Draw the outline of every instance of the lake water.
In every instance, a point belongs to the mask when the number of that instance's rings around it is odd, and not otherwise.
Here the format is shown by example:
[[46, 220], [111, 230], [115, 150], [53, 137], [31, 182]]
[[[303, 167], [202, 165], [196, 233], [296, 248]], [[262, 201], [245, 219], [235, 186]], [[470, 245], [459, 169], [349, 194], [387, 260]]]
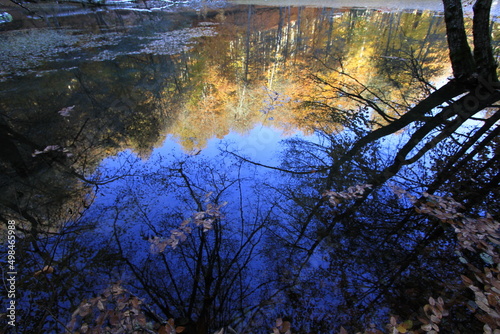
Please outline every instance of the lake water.
[[[0, 94], [2, 137], [2, 206], [0, 216], [16, 220], [28, 236], [19, 246], [20, 265], [25, 271], [18, 303], [39, 306], [18, 311], [26, 332], [44, 328], [51, 333], [74, 317], [77, 328], [92, 320], [73, 313], [83, 299], [93, 297], [118, 280], [127, 289], [147, 301], [152, 312], [185, 324], [186, 331], [202, 333], [229, 325], [239, 331], [267, 332], [277, 318], [288, 318], [298, 331], [320, 333], [355, 319], [382, 326], [388, 308], [382, 305], [376, 312], [357, 314], [378, 296], [370, 282], [376, 275], [365, 262], [355, 270], [345, 267], [355, 255], [342, 253], [350, 247], [342, 241], [328, 240], [330, 246], [308, 253], [320, 233], [325, 218], [315, 218], [314, 203], [324, 190], [325, 170], [335, 154], [345, 152], [349, 140], [386, 122], [360, 101], [347, 95], [354, 90], [374, 101], [391, 101], [384, 105], [389, 118], [397, 116], [451, 76], [440, 1], [364, 3], [318, 1], [314, 2], [238, 1], [228, 3], [152, 1], [120, 3], [104, 6], [69, 3], [28, 3], [29, 11], [12, 3], [2, 4], [0, 11], [11, 13], [13, 21], [0, 24]], [[29, 270], [46, 265], [55, 267], [58, 275], [53, 282], [34, 281]], [[386, 139], [376, 153], [388, 158], [405, 133]], [[57, 302], [51, 301], [51, 315], [43, 317], [41, 303], [55, 292], [53, 284], [64, 286]], [[340, 187], [353, 186], [358, 178], [358, 166], [345, 166], [352, 169]], [[345, 128], [343, 116], [359, 119], [359, 132]]]

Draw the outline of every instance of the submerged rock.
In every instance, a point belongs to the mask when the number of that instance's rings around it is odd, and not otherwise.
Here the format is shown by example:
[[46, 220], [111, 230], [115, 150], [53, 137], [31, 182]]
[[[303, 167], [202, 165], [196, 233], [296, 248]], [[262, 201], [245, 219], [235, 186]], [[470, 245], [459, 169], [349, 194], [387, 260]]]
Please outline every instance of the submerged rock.
[[0, 24], [5, 23], [12, 22], [13, 18], [12, 15], [6, 12], [2, 12], [1, 14], [0, 12]]

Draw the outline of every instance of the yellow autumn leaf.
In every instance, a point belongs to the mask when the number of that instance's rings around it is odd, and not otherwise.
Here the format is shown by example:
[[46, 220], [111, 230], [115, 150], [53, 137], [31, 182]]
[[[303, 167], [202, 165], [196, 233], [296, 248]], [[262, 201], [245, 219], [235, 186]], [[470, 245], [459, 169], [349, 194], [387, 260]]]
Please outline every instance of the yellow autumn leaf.
[[403, 324], [399, 324], [396, 328], [397, 329], [399, 333], [407, 333], [407, 329]]
[[409, 329], [411, 329], [413, 326], [413, 322], [410, 320], [408, 320], [396, 326], [396, 330], [397, 329], [399, 333], [407, 333]]

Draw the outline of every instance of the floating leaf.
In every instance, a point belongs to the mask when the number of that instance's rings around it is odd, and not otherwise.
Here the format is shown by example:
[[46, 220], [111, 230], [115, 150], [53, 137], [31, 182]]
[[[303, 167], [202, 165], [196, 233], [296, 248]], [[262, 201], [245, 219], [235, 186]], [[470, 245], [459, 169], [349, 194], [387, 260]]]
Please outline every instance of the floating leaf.
[[49, 274], [54, 272], [54, 268], [51, 266], [45, 266], [43, 269], [36, 272], [32, 275], [36, 277], [42, 274]]
[[70, 116], [70, 112], [75, 108], [75, 105], [67, 107], [66, 107], [62, 109], [59, 111], [58, 112], [61, 116], [65, 117], [69, 117]]
[[130, 301], [130, 305], [131, 304], [133, 308], [138, 309], [141, 303], [141, 302], [138, 298], [134, 296]]
[[291, 328], [291, 323], [288, 321], [284, 321], [282, 325], [282, 331], [285, 332], [289, 331]]
[[89, 327], [87, 323], [83, 323], [80, 329], [80, 332], [83, 333], [87, 333], [89, 329]]
[[109, 321], [112, 326], [116, 326], [120, 324], [120, 320], [118, 312], [114, 311], [111, 311], [110, 314]]
[[158, 334], [171, 334], [172, 332], [171, 333], [171, 328], [169, 324], [167, 324], [160, 326], [160, 328], [158, 330]]
[[435, 315], [431, 315], [430, 320], [431, 318], [431, 321], [435, 323], [439, 323], [440, 322], [440, 318], [439, 317]]
[[427, 332], [428, 332], [432, 330], [432, 324], [425, 324], [421, 326], [421, 329]]
[[413, 322], [410, 320], [406, 320], [402, 325], [407, 329], [411, 329], [413, 326]]
[[484, 311], [488, 313], [492, 312], [491, 311], [491, 308], [485, 303], [481, 300], [476, 300], [476, 305]]
[[100, 311], [104, 311], [105, 308], [103, 303], [100, 299], [97, 303], [97, 307]]
[[144, 327], [145, 325], [146, 327], [147, 321], [146, 316], [142, 313], [141, 313], [137, 315], [136, 319], [139, 324]]
[[396, 328], [396, 330], [400, 333], [407, 333], [407, 328], [406, 328], [402, 325], [398, 325]]
[[87, 302], [86, 302], [79, 307], [77, 311], [78, 311], [77, 314], [82, 317], [84, 317], [91, 313], [91, 304]]
[[483, 253], [480, 254], [481, 259], [487, 264], [489, 265], [493, 265], [494, 263], [493, 257], [490, 255], [483, 252]]
[[474, 285], [473, 284], [473, 283], [471, 279], [463, 275], [461, 275], [462, 281], [468, 286]]

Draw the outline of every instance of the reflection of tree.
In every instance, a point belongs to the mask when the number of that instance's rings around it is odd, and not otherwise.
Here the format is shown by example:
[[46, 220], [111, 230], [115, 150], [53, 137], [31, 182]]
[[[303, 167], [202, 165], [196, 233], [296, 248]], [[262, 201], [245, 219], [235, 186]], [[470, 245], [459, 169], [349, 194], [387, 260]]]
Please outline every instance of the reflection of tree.
[[[300, 148], [293, 142], [285, 167], [293, 176], [288, 197], [291, 204], [283, 212], [290, 212], [291, 228], [283, 243], [291, 247], [293, 263], [299, 262], [296, 284], [302, 285], [300, 277], [322, 273], [331, 275], [330, 284], [345, 287], [338, 292], [339, 310], [348, 317], [343, 322], [355, 328], [363, 316], [376, 317], [373, 310], [387, 302], [401, 315], [408, 318], [433, 295], [446, 297], [451, 316], [441, 326], [466, 332], [479, 331], [482, 325], [471, 319], [469, 311], [462, 307], [470, 296], [462, 290], [457, 290], [461, 283], [460, 273], [469, 273], [455, 253], [456, 235], [438, 219], [415, 213], [412, 205], [396, 197], [389, 181], [411, 189], [417, 193], [451, 195], [459, 199], [463, 205], [461, 212], [470, 216], [483, 215], [486, 210], [496, 217], [499, 180], [496, 154], [499, 114], [494, 105], [500, 98], [495, 63], [492, 56], [488, 19], [490, 2], [479, 0], [474, 7], [473, 32], [474, 53], [469, 51], [460, 2], [445, 0], [446, 26], [454, 79], [419, 101], [395, 104], [382, 92], [359, 82], [371, 82], [351, 74], [346, 70], [337, 72], [356, 82], [348, 86], [345, 81], [323, 77], [319, 82], [331, 91], [324, 90], [340, 99], [351, 100], [352, 105], [376, 111], [388, 124], [375, 129], [358, 125], [356, 118], [345, 117], [344, 124], [352, 133], [361, 135], [360, 139], [350, 138], [350, 132], [331, 137], [327, 146]], [[400, 139], [400, 144], [391, 143], [391, 151], [380, 151], [380, 140], [401, 130], [407, 131]], [[485, 267], [488, 263], [471, 254], [463, 255], [462, 261]], [[371, 185], [355, 196], [341, 190], [356, 184]], [[324, 190], [334, 190], [342, 200], [331, 204], [327, 203], [328, 196], [323, 197]], [[342, 115], [343, 106], [324, 104], [323, 111]], [[420, 68], [415, 67], [411, 77], [432, 89], [421, 76], [414, 77]], [[312, 267], [316, 257], [323, 257], [322, 268]], [[318, 162], [322, 162], [307, 178], [302, 175]], [[493, 327], [490, 321], [478, 314], [477, 318]], [[387, 115], [388, 107], [393, 108], [399, 114]], [[425, 204], [429, 197], [425, 194], [418, 200]], [[296, 156], [302, 149], [308, 153]], [[396, 120], [390, 118], [400, 114]], [[300, 186], [297, 191], [297, 178]]]
[[[2, 166], [7, 176], [19, 174], [14, 183], [2, 177], [6, 196], [2, 200], [2, 219], [19, 219], [21, 257], [20, 302], [33, 307], [21, 312], [25, 332], [40, 332], [67, 324], [73, 310], [83, 318], [89, 315], [78, 306], [85, 294], [103, 290], [108, 282], [120, 281], [155, 307], [156, 313], [186, 325], [186, 331], [202, 333], [249, 318], [258, 329], [273, 315], [288, 317], [304, 332], [332, 332], [332, 323], [358, 328], [362, 323], [383, 318], [387, 307], [405, 318], [415, 319], [415, 312], [431, 295], [444, 297], [451, 316], [440, 325], [466, 332], [478, 332], [480, 327], [462, 307], [470, 297], [459, 289], [459, 273], [465, 271], [459, 260], [484, 268], [484, 256], [463, 251], [455, 255], [455, 233], [436, 217], [414, 212], [415, 202], [430, 206], [437, 200], [431, 194], [452, 195], [462, 203], [464, 214], [480, 215], [487, 211], [498, 217], [498, 113], [494, 104], [500, 97], [484, 19], [486, 1], [479, 0], [474, 21], [474, 53], [464, 53], [464, 34], [455, 2], [448, 0], [447, 28], [455, 79], [435, 91], [428, 77], [439, 73], [439, 67], [421, 65], [426, 61], [440, 62], [438, 37], [430, 33], [441, 29], [434, 16], [424, 13], [392, 16], [370, 11], [349, 11], [333, 19], [331, 11], [324, 17], [306, 9], [279, 9], [277, 31], [270, 19], [260, 35], [240, 30], [217, 40], [217, 48], [200, 47], [200, 55], [163, 58], [137, 56], [117, 63], [105, 61], [94, 68], [81, 68], [72, 84], [80, 94], [55, 96], [71, 117], [50, 113], [49, 103], [40, 99], [30, 113], [16, 119], [9, 108], [2, 123], [4, 145]], [[241, 162], [217, 157], [211, 162], [194, 155], [174, 164], [156, 160], [151, 171], [135, 160], [130, 177], [122, 179], [116, 202], [110, 201], [97, 216], [78, 217], [88, 203], [80, 201], [91, 190], [85, 184], [104, 186], [105, 180], [86, 179], [104, 155], [130, 146], [145, 157], [169, 122], [176, 118], [175, 133], [200, 145], [213, 134], [223, 136], [232, 126], [253, 124], [243, 118], [272, 120], [314, 128], [321, 137], [318, 144], [292, 140], [280, 170], [290, 176], [280, 183], [270, 175], [254, 189], [248, 185], [255, 174], [242, 168]], [[296, 97], [297, 86], [310, 100], [307, 110], [293, 110], [283, 102]], [[418, 194], [428, 192], [412, 203], [395, 195], [398, 191], [389, 180]], [[403, 130], [400, 141], [385, 152], [380, 139]], [[389, 19], [387, 34], [392, 38], [381, 46], [371, 42]], [[251, 7], [246, 24], [266, 18]], [[314, 80], [303, 86], [295, 77], [309, 72]], [[430, 90], [424, 99], [407, 85]], [[215, 49], [224, 51], [222, 64], [215, 63]], [[172, 235], [180, 241], [175, 249], [166, 248]], [[367, 64], [376, 64], [377, 75], [363, 70]], [[460, 130], [467, 120], [476, 122], [468, 132]], [[209, 231], [196, 227], [196, 221], [209, 222]], [[378, 117], [367, 116], [360, 125], [360, 116], [373, 111]], [[404, 36], [414, 48], [393, 37]], [[130, 303], [138, 304], [139, 300], [126, 293]], [[344, 53], [322, 52], [340, 47]], [[120, 81], [134, 82], [133, 88]], [[407, 74], [395, 73], [403, 67]], [[219, 166], [231, 162], [225, 170]]]
[[[108, 208], [110, 217], [105, 214], [99, 219], [115, 221], [112, 227], [117, 249], [128, 266], [131, 276], [126, 283], [148, 299], [158, 312], [167, 318], [175, 318], [177, 323], [183, 323], [191, 333], [206, 333], [226, 325], [241, 326], [237, 320], [246, 321], [253, 310], [247, 307], [259, 305], [266, 295], [266, 286], [271, 284], [273, 275], [264, 271], [262, 260], [264, 256], [261, 241], [271, 222], [270, 209], [265, 206], [257, 207], [238, 207], [237, 203], [244, 203], [260, 195], [249, 187], [249, 179], [242, 177], [241, 163], [237, 163], [226, 170], [215, 164], [220, 157], [213, 162], [205, 161], [192, 157], [171, 165], [159, 162], [158, 169], [143, 173], [140, 187], [133, 178], [123, 183], [121, 201]], [[232, 201], [226, 206], [222, 206], [224, 198]], [[158, 201], [150, 195], [167, 198]], [[185, 215], [186, 209], [194, 213], [190, 216]], [[144, 241], [137, 242], [139, 235], [143, 236]]]
[[[71, 211], [77, 212], [79, 205], [72, 200], [73, 196], [84, 197], [85, 186], [78, 184], [75, 178], [88, 182], [87, 176], [92, 173], [99, 162], [108, 154], [115, 152], [127, 141], [140, 150], [149, 150], [153, 141], [158, 141], [163, 122], [167, 121], [166, 109], [153, 108], [154, 101], [153, 92], [144, 93], [144, 88], [139, 86], [128, 92], [123, 87], [115, 86], [115, 90], [122, 90], [122, 94], [111, 93], [98, 87], [112, 86], [109, 82], [116, 79], [109, 78], [117, 73], [106, 73], [107, 68], [100, 68], [94, 65], [101, 74], [99, 80], [88, 80], [93, 69], [83, 67], [74, 77], [61, 75], [52, 82], [53, 87], [60, 90], [40, 90], [38, 95], [32, 94], [28, 100], [22, 93], [10, 96], [9, 103], [3, 102], [2, 124], [4, 140], [1, 158], [3, 166], [3, 201], [10, 203], [10, 208], [18, 207], [21, 212], [25, 211], [28, 202], [34, 210], [49, 210], [43, 206], [52, 206], [56, 202], [58, 207], [74, 206]], [[35, 79], [34, 85], [44, 81]], [[132, 71], [123, 71], [130, 75]]]
[[[53, 98], [43, 103], [36, 97], [41, 108], [62, 108], [72, 104], [89, 111], [90, 117], [100, 117], [104, 124], [99, 124], [104, 132], [109, 131], [108, 142], [120, 147], [129, 147], [146, 157], [151, 147], [160, 142], [163, 134], [170, 130], [186, 145], [186, 151], [203, 146], [213, 135], [222, 136], [232, 130], [247, 131], [256, 123], [260, 123], [265, 119], [285, 130], [295, 126], [304, 130], [318, 124], [307, 117], [311, 110], [296, 108], [293, 102], [286, 104], [276, 114], [263, 117], [259, 112], [263, 104], [262, 87], [279, 92], [293, 101], [317, 95], [314, 84], [304, 84], [303, 77], [311, 72], [331, 77], [336, 75], [324, 73], [323, 62], [338, 71], [336, 60], [340, 57], [346, 71], [363, 82], [391, 92], [397, 92], [387, 81], [405, 82], [394, 71], [415, 61], [422, 67], [424, 60], [431, 63], [420, 70], [437, 71], [442, 62], [439, 57], [443, 27], [432, 13], [383, 13], [371, 10], [326, 10], [284, 7], [273, 9], [251, 6], [243, 10], [226, 11], [223, 21], [216, 18], [218, 37], [205, 39], [191, 51], [172, 57], [147, 55], [121, 56], [112, 61], [96, 62], [79, 66], [76, 79], [69, 74], [54, 79], [48, 74], [47, 79], [56, 90], [46, 90]], [[375, 75], [363, 69], [373, 64], [385, 70], [385, 75]], [[408, 80], [409, 85], [401, 84], [401, 93], [387, 98], [397, 101], [410, 93], [402, 87], [413, 87]], [[154, 23], [148, 23], [143, 26], [147, 34]], [[407, 44], [396, 41], [403, 35]], [[145, 16], [155, 22], [157, 18]], [[39, 78], [40, 86], [46, 86]], [[102, 112], [107, 109], [106, 118]], [[182, 115], [176, 123], [177, 115]]]
[[[82, 222], [81, 217], [92, 202], [95, 187], [127, 175], [128, 166], [115, 175], [92, 175], [102, 159], [128, 145], [145, 155], [149, 154], [170, 116], [168, 108], [157, 108], [162, 89], [169, 90], [178, 88], [172, 76], [162, 77], [154, 74], [174, 68], [171, 62], [152, 62], [147, 71], [140, 72], [140, 63], [151, 60], [129, 58], [130, 62], [125, 61], [120, 71], [116, 71], [116, 64], [105, 62], [92, 66], [82, 65], [80, 69], [55, 76], [48, 75], [52, 85], [48, 88], [44, 83], [47, 78], [37, 78], [26, 84], [28, 93], [22, 91], [2, 99], [1, 126], [2, 130], [1, 175], [0, 217], [5, 225], [9, 219], [15, 220], [18, 239], [16, 254], [17, 282], [19, 309], [19, 331], [42, 333], [45, 328], [60, 328], [60, 324], [81, 299], [91, 276], [103, 278], [114, 270], [115, 255], [93, 244], [84, 235], [95, 227], [95, 222]], [[138, 83], [131, 89], [124, 83], [132, 78]], [[116, 85], [117, 75], [124, 85]], [[42, 271], [44, 267], [51, 268], [51, 272]], [[31, 91], [32, 85], [37, 88]]]
[[[445, 64], [444, 26], [433, 13], [382, 13], [370, 10], [322, 10], [307, 8], [300, 9], [287, 7], [272, 9], [264, 9], [250, 6], [246, 11], [227, 12], [223, 23], [217, 25], [218, 37], [204, 41], [192, 50], [197, 54], [188, 60], [188, 73], [191, 81], [186, 90], [181, 116], [171, 128], [187, 151], [203, 147], [210, 137], [222, 136], [232, 130], [246, 132], [254, 124], [265, 121], [287, 131], [291, 128], [297, 128], [307, 132], [323, 123], [324, 114], [318, 114], [318, 109], [298, 108], [296, 101], [312, 100], [321, 103], [336, 96], [330, 92], [326, 92], [317, 82], [303, 80], [311, 75], [329, 82], [340, 81], [350, 85], [353, 78], [375, 91], [384, 92], [383, 99], [408, 106], [422, 96], [421, 90], [428, 88], [422, 77], [433, 78], [440, 75]], [[271, 114], [262, 115], [263, 104], [268, 97], [264, 90], [274, 92], [289, 100]], [[338, 108], [355, 108], [351, 99], [343, 98]], [[377, 70], [366, 71], [369, 66]], [[391, 116], [396, 117], [397, 113], [393, 110]], [[388, 22], [391, 29], [385, 29]], [[380, 123], [384, 119], [374, 119]], [[340, 125], [331, 128], [341, 129]]]
[[[165, 129], [173, 116], [177, 102], [175, 93], [182, 89], [181, 76], [177, 71], [182, 60], [168, 57], [134, 56], [117, 63], [103, 62], [89, 66], [85, 64], [71, 72], [63, 72], [56, 76], [50, 75], [46, 78], [38, 78], [24, 84], [24, 88], [2, 100], [2, 132], [4, 145], [1, 154], [4, 181], [2, 199], [10, 211], [42, 211], [57, 206], [57, 210], [70, 210], [76, 213], [89, 190], [87, 185], [101, 182], [89, 178], [103, 158], [129, 146], [143, 156], [149, 155], [152, 147], [163, 140]], [[50, 81], [50, 86], [46, 87], [45, 80]], [[44, 214], [29, 212], [33, 216]]]

